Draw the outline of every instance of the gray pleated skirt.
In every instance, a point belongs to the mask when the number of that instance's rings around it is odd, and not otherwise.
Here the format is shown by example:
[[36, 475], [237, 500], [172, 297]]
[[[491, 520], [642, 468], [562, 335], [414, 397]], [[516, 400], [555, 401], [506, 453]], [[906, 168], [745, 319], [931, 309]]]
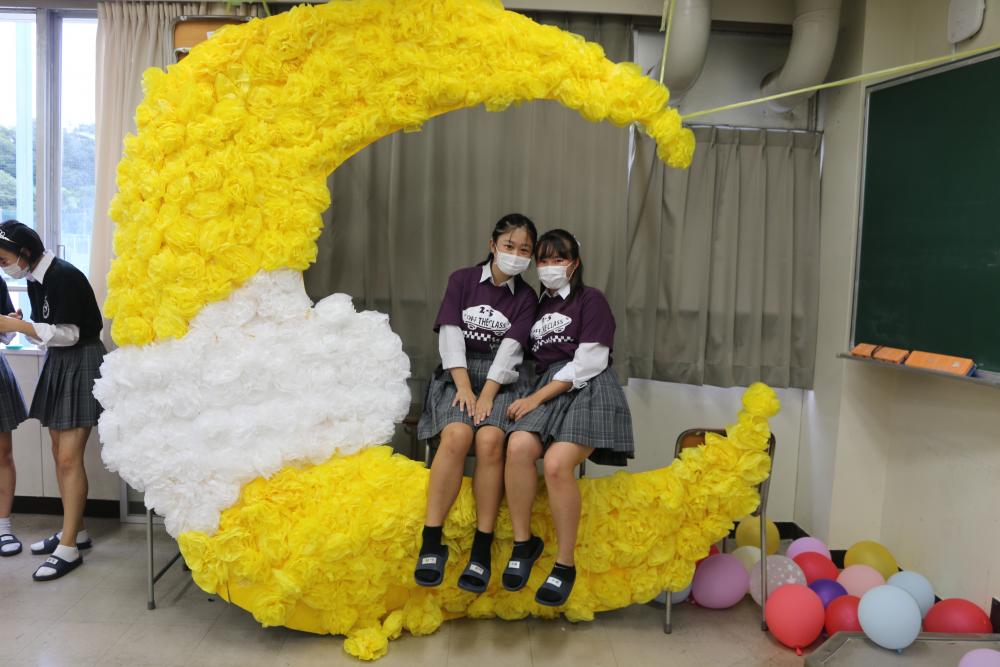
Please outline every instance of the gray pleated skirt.
[[15, 376], [4, 355], [0, 354], [0, 432], [13, 432], [17, 426], [28, 418], [27, 411], [23, 397]]
[[93, 393], [94, 382], [100, 377], [100, 369], [106, 350], [100, 339], [79, 343], [72, 347], [53, 347], [48, 349], [32, 402], [29, 417], [38, 419], [44, 428], [65, 429], [96, 426], [102, 410]]
[[[457, 392], [449, 371], [445, 370], [439, 365], [435, 371], [428, 385], [422, 414], [418, 424], [418, 439], [427, 440], [439, 434], [449, 423], [464, 423], [475, 429], [472, 417], [452, 404]], [[491, 425], [506, 431], [512, 422], [507, 416], [507, 410], [513, 401], [523, 396], [530, 387], [530, 379], [526, 374], [526, 364], [522, 364], [521, 378], [515, 383], [502, 386], [494, 400], [491, 414], [479, 426]], [[467, 353], [467, 366], [473, 391], [478, 396], [485, 385], [493, 357], [485, 354]]]
[[[553, 442], [567, 442], [594, 448], [589, 460], [602, 465], [625, 466], [628, 459], [634, 458], [634, 441], [630, 411], [623, 391], [614, 371], [610, 367], [580, 388], [564, 393], [541, 405], [510, 426], [507, 432], [524, 431], [537, 433], [546, 448]], [[536, 389], [548, 384], [567, 361], [550, 366], [534, 385]]]

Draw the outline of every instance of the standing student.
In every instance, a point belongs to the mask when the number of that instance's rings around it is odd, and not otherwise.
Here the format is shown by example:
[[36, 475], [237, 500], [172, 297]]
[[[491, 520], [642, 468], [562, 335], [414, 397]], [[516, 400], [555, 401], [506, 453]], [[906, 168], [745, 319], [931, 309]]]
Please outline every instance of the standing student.
[[[14, 375], [4, 355], [0, 352], [0, 557], [14, 556], [22, 551], [22, 544], [13, 532], [11, 513], [16, 483], [16, 470], [13, 457], [12, 434], [19, 424], [27, 419], [27, 412], [21, 391]], [[14, 309], [5, 280], [0, 280], [0, 308], [3, 313], [14, 314]], [[16, 334], [12, 333], [5, 333], [0, 336], [0, 343], [9, 344]]]
[[536, 593], [536, 602], [549, 606], [563, 606], [571, 593], [576, 577], [574, 555], [582, 500], [573, 470], [587, 458], [605, 465], [625, 465], [634, 452], [631, 416], [624, 394], [610, 363], [616, 324], [606, 298], [599, 290], [584, 285], [579, 243], [565, 230], [552, 230], [541, 236], [536, 247], [536, 262], [543, 289], [531, 335], [531, 351], [535, 359], [538, 378], [531, 393], [513, 403], [507, 411], [514, 422], [510, 427], [505, 470], [506, 495], [512, 518], [515, 546], [502, 578], [506, 590], [517, 591], [526, 586], [532, 567], [544, 549], [543, 541], [530, 533], [531, 510], [537, 488], [536, 460], [541, 458], [558, 544], [557, 558], [553, 569]]
[[421, 586], [437, 586], [442, 582], [449, 549], [442, 542], [442, 525], [460, 489], [466, 456], [474, 442], [476, 459], [473, 486], [477, 510], [477, 525], [469, 561], [458, 581], [459, 587], [477, 593], [485, 592], [490, 579], [493, 532], [503, 492], [503, 449], [508, 423], [507, 412], [521, 379], [520, 367], [537, 303], [536, 292], [519, 276], [530, 264], [537, 234], [533, 221], [520, 214], [507, 214], [496, 223], [489, 242], [489, 255], [482, 264], [457, 270], [450, 276], [434, 329], [438, 333], [441, 363], [430, 380], [417, 436], [425, 440], [440, 435], [440, 443], [431, 467], [422, 544], [414, 576]]
[[60, 578], [83, 563], [79, 550], [91, 547], [91, 541], [82, 524], [88, 485], [84, 464], [84, 450], [92, 427], [97, 424], [101, 409], [92, 392], [106, 350], [99, 337], [103, 322], [93, 291], [85, 275], [72, 265], [48, 252], [36, 232], [22, 223], [12, 220], [0, 223], [0, 266], [12, 279], [26, 278], [34, 323], [22, 320], [19, 312], [11, 316], [0, 316], [0, 333], [19, 332], [47, 350], [28, 417], [37, 418], [50, 433], [57, 478], [63, 505], [63, 530], [30, 546], [33, 554], [52, 554], [34, 571], [33, 580], [47, 581]]

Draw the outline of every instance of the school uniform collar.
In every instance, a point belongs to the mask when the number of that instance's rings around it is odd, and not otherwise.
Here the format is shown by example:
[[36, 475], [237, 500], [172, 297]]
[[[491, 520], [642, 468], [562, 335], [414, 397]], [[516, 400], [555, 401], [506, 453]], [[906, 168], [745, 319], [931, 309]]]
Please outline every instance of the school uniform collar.
[[41, 258], [32, 271], [27, 274], [27, 278], [41, 284], [43, 283], [44, 277], [56, 256], [51, 251], [45, 250]]
[[[482, 266], [482, 270], [481, 277], [479, 282], [482, 283], [488, 280], [493, 284], [491, 267], [492, 265], [492, 260]], [[515, 280], [513, 276], [505, 282], [501, 284], [508, 287], [512, 295], [515, 294]]]
[[[556, 295], [560, 296], [564, 300], [568, 297], [571, 291], [571, 286], [567, 281], [567, 284], [565, 285], [556, 292]], [[548, 290], [543, 285], [539, 298], [539, 303], [545, 298], [550, 295]]]

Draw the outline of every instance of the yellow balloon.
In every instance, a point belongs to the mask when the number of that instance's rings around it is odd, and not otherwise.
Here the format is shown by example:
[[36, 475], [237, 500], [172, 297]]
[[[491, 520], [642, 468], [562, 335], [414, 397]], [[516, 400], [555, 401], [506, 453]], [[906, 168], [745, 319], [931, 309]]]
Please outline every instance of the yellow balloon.
[[844, 563], [846, 567], [857, 564], [867, 565], [878, 571], [886, 580], [899, 570], [896, 559], [886, 547], [874, 541], [866, 540], [854, 544], [846, 553]]
[[[761, 547], [760, 540], [760, 518], [751, 516], [746, 518], [739, 523], [736, 530], [736, 542], [738, 547], [749, 546]], [[777, 528], [774, 522], [768, 520], [766, 528], [767, 554], [772, 555], [777, 553], [780, 543], [780, 536]]]

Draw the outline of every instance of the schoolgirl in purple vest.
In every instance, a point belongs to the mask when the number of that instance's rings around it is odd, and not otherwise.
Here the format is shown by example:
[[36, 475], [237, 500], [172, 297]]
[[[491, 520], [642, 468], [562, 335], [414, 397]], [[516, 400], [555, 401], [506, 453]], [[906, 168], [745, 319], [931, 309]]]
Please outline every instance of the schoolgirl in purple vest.
[[537, 235], [533, 222], [521, 214], [509, 214], [497, 221], [489, 243], [489, 255], [482, 264], [457, 270], [450, 276], [434, 327], [438, 334], [441, 363], [429, 383], [423, 411], [418, 427], [419, 439], [441, 438], [432, 463], [422, 544], [414, 575], [418, 585], [437, 586], [442, 582], [449, 549], [442, 542], [442, 525], [460, 489], [467, 452], [475, 445], [475, 470], [473, 485], [477, 509], [477, 526], [470, 559], [458, 581], [459, 587], [477, 593], [485, 591], [490, 580], [493, 531], [503, 493], [503, 449], [509, 424], [508, 409], [527, 382], [521, 367], [535, 313], [537, 293], [519, 276], [530, 264]]
[[556, 564], [534, 597], [539, 604], [558, 607], [566, 603], [576, 579], [574, 557], [581, 501], [574, 470], [585, 458], [605, 465], [624, 465], [634, 454], [631, 416], [622, 387], [610, 365], [616, 324], [604, 293], [584, 285], [579, 242], [565, 230], [551, 230], [539, 238], [535, 253], [539, 276], [543, 288], [530, 338], [538, 378], [532, 390], [512, 404], [507, 412], [514, 421], [509, 430], [505, 470], [505, 489], [513, 526], [515, 545], [502, 580], [506, 590], [519, 591], [528, 581], [533, 564], [543, 552], [544, 542], [530, 531], [531, 510], [537, 490], [536, 460], [544, 458], [544, 475], [558, 543]]

